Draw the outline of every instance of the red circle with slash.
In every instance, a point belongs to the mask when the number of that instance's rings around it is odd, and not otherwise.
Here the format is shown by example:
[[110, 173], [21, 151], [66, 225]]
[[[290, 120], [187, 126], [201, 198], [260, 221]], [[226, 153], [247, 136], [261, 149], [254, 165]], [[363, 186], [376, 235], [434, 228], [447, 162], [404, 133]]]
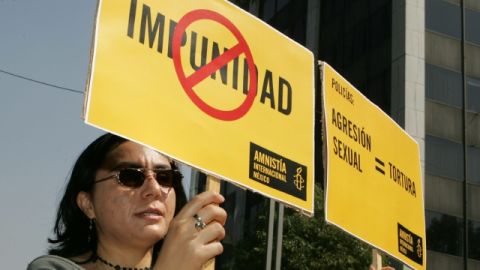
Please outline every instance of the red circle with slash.
[[[244, 116], [250, 109], [253, 104], [257, 91], [257, 75], [252, 55], [248, 45], [238, 29], [224, 16], [214, 11], [202, 9], [198, 9], [189, 12], [181, 18], [176, 27], [173, 35], [172, 48], [174, 66], [179, 80], [183, 88], [188, 96], [197, 107], [207, 114], [217, 119], [227, 121], [234, 121]], [[194, 22], [200, 20], [212, 20], [226, 27], [234, 36], [237, 40], [237, 44], [199, 69], [194, 72], [187, 77], [183, 69], [180, 50], [182, 37], [187, 27]], [[241, 54], [245, 54], [249, 72], [249, 82], [250, 86], [246, 98], [238, 107], [231, 110], [221, 110], [208, 104], [203, 100], [194, 92], [193, 87], [236, 58]]]

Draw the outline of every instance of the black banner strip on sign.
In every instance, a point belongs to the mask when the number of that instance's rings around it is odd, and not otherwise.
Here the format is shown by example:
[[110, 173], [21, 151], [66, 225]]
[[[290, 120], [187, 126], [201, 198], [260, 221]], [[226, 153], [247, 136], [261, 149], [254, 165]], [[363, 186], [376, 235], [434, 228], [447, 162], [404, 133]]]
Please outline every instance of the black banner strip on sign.
[[403, 254], [410, 259], [418, 264], [423, 265], [423, 239], [406, 228], [399, 223], [398, 224], [398, 244], [399, 252]]
[[249, 178], [270, 187], [288, 194], [306, 201], [307, 167], [266, 149], [251, 142], [250, 144]]

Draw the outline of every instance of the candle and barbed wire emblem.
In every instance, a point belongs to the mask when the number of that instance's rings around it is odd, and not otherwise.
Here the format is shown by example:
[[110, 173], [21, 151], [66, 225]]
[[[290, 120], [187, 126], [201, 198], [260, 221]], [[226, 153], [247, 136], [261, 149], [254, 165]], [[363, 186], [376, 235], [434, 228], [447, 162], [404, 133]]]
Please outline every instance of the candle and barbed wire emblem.
[[305, 186], [304, 183], [305, 183], [305, 179], [302, 176], [302, 171], [303, 171], [302, 167], [298, 167], [296, 170], [297, 173], [294, 176], [294, 185], [295, 185], [297, 189], [301, 191]]

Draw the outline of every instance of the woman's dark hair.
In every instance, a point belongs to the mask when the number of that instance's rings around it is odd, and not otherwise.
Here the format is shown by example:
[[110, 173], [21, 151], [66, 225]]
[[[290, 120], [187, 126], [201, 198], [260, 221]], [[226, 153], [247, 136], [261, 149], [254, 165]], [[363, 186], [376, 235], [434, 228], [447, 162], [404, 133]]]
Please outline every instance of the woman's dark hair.
[[[91, 255], [87, 262], [95, 259], [97, 244], [96, 229], [90, 230], [90, 220], [78, 206], [76, 200], [78, 195], [81, 191], [90, 192], [94, 185], [95, 176], [97, 171], [104, 162], [108, 154], [122, 143], [127, 141], [127, 139], [108, 133], [101, 136], [93, 142], [81, 153], [74, 166], [68, 183], [58, 209], [54, 229], [54, 238], [49, 238], [47, 241], [53, 245], [49, 250], [49, 254], [61, 256], [67, 258], [79, 256], [91, 251]], [[181, 174], [173, 185], [176, 195], [176, 203], [175, 216], [186, 203], [186, 196], [181, 181]], [[159, 241], [154, 247], [155, 255], [161, 247], [162, 241]], [[176, 169], [175, 163], [171, 162], [172, 169]]]

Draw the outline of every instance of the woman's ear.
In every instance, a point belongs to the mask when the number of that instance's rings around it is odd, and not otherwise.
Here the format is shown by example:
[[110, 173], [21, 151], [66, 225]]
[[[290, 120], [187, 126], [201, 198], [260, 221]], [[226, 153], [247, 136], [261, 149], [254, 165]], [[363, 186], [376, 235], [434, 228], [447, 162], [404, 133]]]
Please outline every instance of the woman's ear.
[[77, 195], [76, 202], [78, 206], [89, 219], [94, 219], [95, 217], [95, 213], [93, 205], [90, 194], [84, 191], [82, 191]]

